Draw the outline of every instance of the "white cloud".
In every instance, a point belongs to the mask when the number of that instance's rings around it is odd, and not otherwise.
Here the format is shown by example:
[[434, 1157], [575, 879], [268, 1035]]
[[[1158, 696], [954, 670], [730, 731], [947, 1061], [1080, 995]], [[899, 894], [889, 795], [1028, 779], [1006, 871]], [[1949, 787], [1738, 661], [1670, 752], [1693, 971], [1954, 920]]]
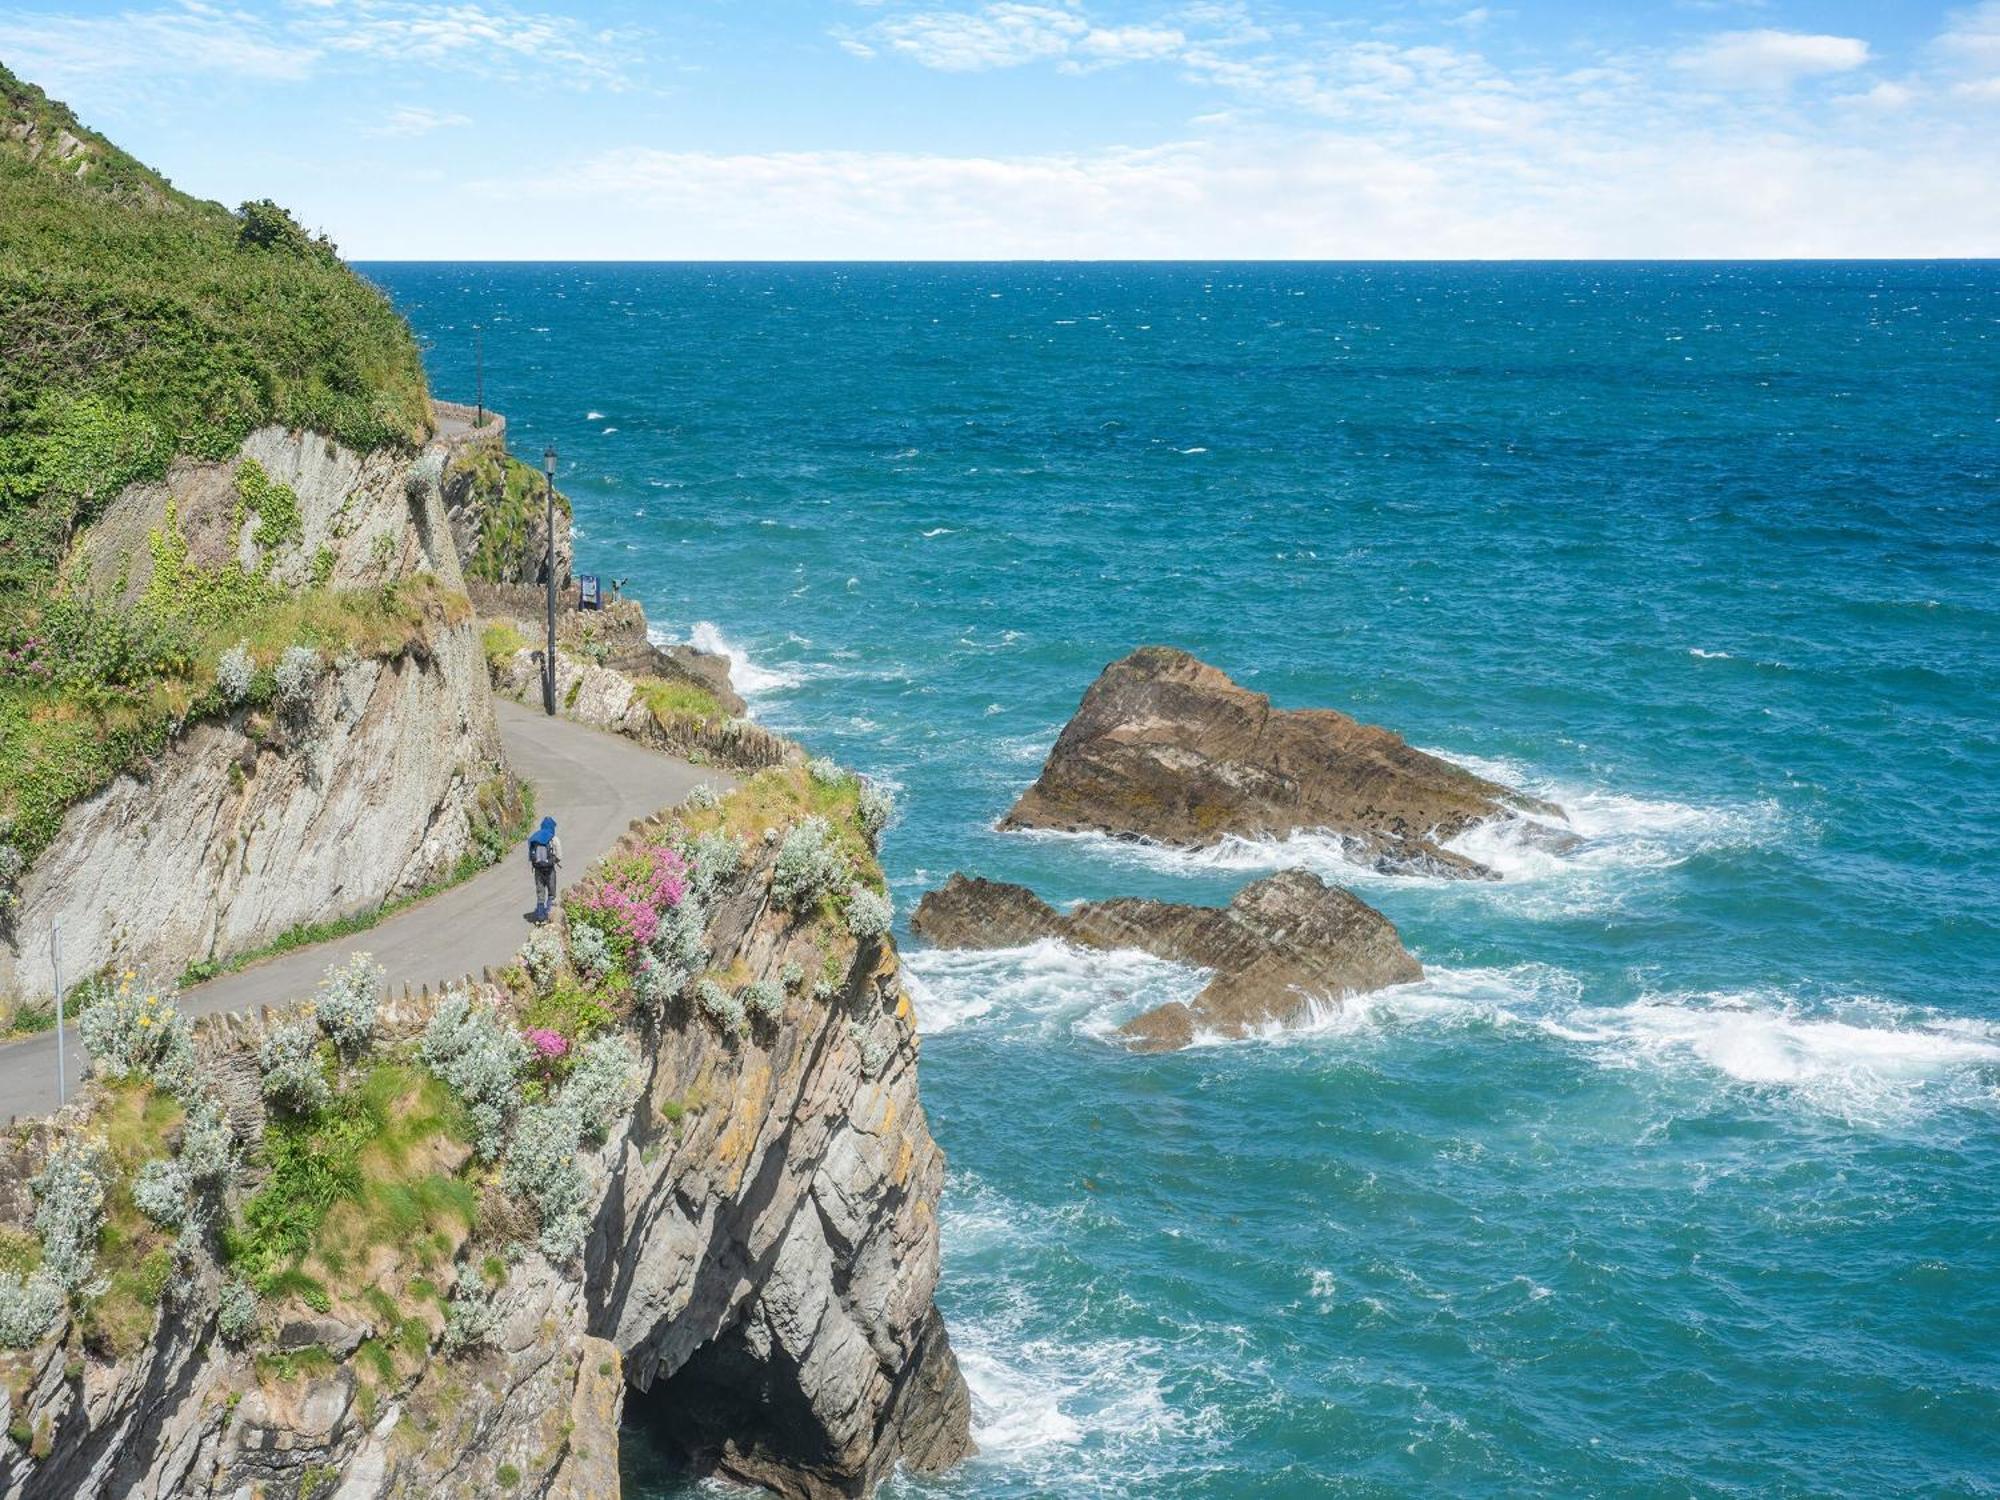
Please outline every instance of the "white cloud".
[[301, 0], [286, 14], [274, 16], [210, 5], [200, 0], [94, 16], [0, 10], [0, 53], [14, 70], [59, 95], [119, 76], [163, 84], [182, 77], [216, 74], [262, 81], [300, 81], [341, 60], [366, 61], [370, 67], [416, 65], [511, 77], [533, 73], [553, 83], [620, 85], [635, 60], [629, 40], [557, 14], [520, 12], [472, 3], [407, 3], [403, 0]]
[[[524, 239], [510, 250], [525, 257], [589, 253], [614, 258], [1497, 258], [1980, 255], [2000, 244], [2000, 203], [1983, 186], [2000, 167], [2000, 146], [1921, 154], [1899, 141], [1836, 144], [1765, 132], [1731, 135], [1690, 124], [1667, 134], [1569, 135], [1527, 154], [1505, 142], [1385, 137], [1365, 129], [1243, 134], [1146, 148], [1020, 156], [879, 152], [699, 153], [636, 148], [608, 152], [537, 179], [497, 178], [470, 190], [493, 201], [546, 203], [561, 211], [515, 218]], [[471, 254], [477, 246], [369, 246], [369, 253]], [[480, 215], [436, 215], [441, 234]]]
[[398, 137], [412, 137], [425, 135], [440, 129], [465, 126], [471, 123], [470, 117], [460, 113], [445, 113], [418, 106], [404, 106], [394, 109], [384, 121], [368, 130], [371, 135]]
[[2000, 0], [1990, 0], [1953, 13], [1931, 49], [1946, 72], [1956, 78], [1951, 90], [1959, 97], [1980, 101], [2000, 100]]
[[869, 29], [864, 44], [943, 71], [978, 71], [1059, 59], [1091, 32], [1089, 25], [1071, 12], [1040, 5], [1004, 3], [973, 13], [951, 12], [926, 13], [884, 21]]
[[1674, 65], [1709, 83], [1726, 88], [1757, 89], [1783, 89], [1804, 78], [1848, 72], [1868, 63], [1871, 48], [1861, 39], [1831, 35], [1800, 33], [1765, 28], [1718, 33], [1675, 56]]
[[254, 16], [193, 4], [149, 11], [129, 10], [110, 15], [81, 16], [19, 11], [0, 14], [0, 54], [15, 72], [38, 83], [59, 97], [81, 85], [111, 75], [137, 73], [177, 75], [221, 74], [262, 80], [293, 81], [309, 75], [316, 51]]

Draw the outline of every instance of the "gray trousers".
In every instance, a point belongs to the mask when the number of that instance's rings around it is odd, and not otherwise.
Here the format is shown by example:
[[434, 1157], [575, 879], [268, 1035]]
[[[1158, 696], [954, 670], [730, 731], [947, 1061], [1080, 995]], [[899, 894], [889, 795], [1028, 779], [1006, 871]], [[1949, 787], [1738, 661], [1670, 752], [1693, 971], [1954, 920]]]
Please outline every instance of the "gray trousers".
[[553, 866], [547, 869], [533, 869], [536, 892], [537, 906], [551, 908], [555, 905], [557, 888], [557, 871]]

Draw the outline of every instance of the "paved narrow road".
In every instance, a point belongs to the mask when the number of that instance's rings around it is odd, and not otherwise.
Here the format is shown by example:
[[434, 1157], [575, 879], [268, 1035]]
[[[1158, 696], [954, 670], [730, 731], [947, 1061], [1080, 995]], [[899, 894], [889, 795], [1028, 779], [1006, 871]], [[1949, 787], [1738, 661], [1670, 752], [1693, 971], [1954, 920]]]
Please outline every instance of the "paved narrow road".
[[[524, 857], [509, 857], [491, 869], [366, 931], [277, 957], [184, 992], [181, 1006], [191, 1016], [246, 1009], [307, 997], [330, 965], [357, 951], [372, 953], [392, 986], [435, 984], [508, 961], [531, 931], [532, 883]], [[724, 774], [665, 756], [620, 737], [498, 700], [496, 709], [505, 749], [514, 772], [535, 785], [538, 812], [556, 817], [565, 856], [564, 884], [608, 850], [633, 820], [678, 802], [698, 783], [731, 784]], [[57, 1105], [55, 1034], [51, 1032], [0, 1047], [0, 1116], [44, 1114]], [[68, 1075], [73, 1091], [84, 1060], [72, 1027], [66, 1029]]]

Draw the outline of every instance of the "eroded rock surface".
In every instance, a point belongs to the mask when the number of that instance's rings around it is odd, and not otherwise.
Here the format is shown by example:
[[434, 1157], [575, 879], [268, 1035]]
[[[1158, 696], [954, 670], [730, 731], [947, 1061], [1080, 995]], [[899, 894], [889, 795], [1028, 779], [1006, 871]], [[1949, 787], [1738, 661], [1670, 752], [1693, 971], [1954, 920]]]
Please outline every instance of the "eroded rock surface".
[[1411, 747], [1400, 736], [1333, 710], [1282, 710], [1181, 649], [1148, 646], [1105, 668], [1058, 739], [1038, 779], [1001, 821], [1001, 828], [1094, 831], [1190, 847], [1209, 846], [1228, 836], [1279, 837], [1302, 830], [1325, 831], [1342, 839], [1349, 856], [1384, 872], [1497, 879], [1495, 870], [1444, 845], [1476, 825], [1504, 819], [1517, 822], [1540, 843], [1574, 843], [1571, 835], [1523, 816], [1560, 822], [1561, 809]]
[[953, 948], [1009, 948], [1049, 937], [1096, 950], [1134, 949], [1213, 971], [1205, 988], [1190, 1002], [1163, 1004], [1123, 1025], [1120, 1032], [1137, 1051], [1171, 1050], [1189, 1044], [1199, 1032], [1237, 1038], [1264, 1026], [1294, 1024], [1310, 1017], [1316, 1004], [1420, 978], [1423, 971], [1386, 918], [1349, 892], [1294, 869], [1256, 881], [1220, 908], [1127, 899], [1085, 903], [1066, 913], [1058, 911], [1024, 887], [954, 874], [944, 887], [924, 895], [911, 921], [912, 932], [939, 946]]
[[[67, 1318], [32, 1350], [0, 1351], [6, 1422], [28, 1441], [0, 1440], [0, 1498], [47, 1500], [79, 1496], [485, 1500], [507, 1494], [599, 1500], [617, 1493], [620, 1420], [626, 1401], [699, 1471], [718, 1471], [802, 1500], [866, 1496], [898, 1463], [918, 1473], [946, 1468], [970, 1452], [968, 1394], [932, 1297], [938, 1276], [937, 1204], [944, 1168], [918, 1097], [917, 1034], [892, 943], [868, 939], [847, 949], [830, 997], [794, 992], [779, 1019], [726, 1035], [686, 1004], [633, 1024], [645, 1080], [636, 1103], [586, 1159], [591, 1229], [579, 1263], [553, 1265], [489, 1196], [468, 1264], [523, 1235], [495, 1297], [496, 1326], [484, 1347], [451, 1355], [435, 1343], [443, 1319], [434, 1305], [405, 1293], [401, 1310], [369, 1292], [406, 1288], [422, 1247], [390, 1247], [364, 1287], [330, 1285], [330, 1312], [317, 1317], [295, 1298], [266, 1305], [278, 1341], [294, 1322], [320, 1330], [309, 1341], [335, 1362], [292, 1369], [229, 1346], [216, 1334], [220, 1269], [206, 1250], [177, 1272], [136, 1352], [108, 1355]], [[816, 961], [824, 938], [768, 900], [774, 849], [764, 845], [716, 897], [708, 934], [718, 966], [761, 978]], [[250, 1149], [265, 1117], [256, 1058], [266, 1021], [216, 1016], [197, 1026], [200, 1069]], [[34, 1214], [27, 1183], [39, 1169], [54, 1129], [88, 1130], [89, 1100], [0, 1138], [0, 1223], [22, 1225]], [[339, 1351], [356, 1331], [397, 1348], [420, 1317], [433, 1343], [387, 1368]], [[380, 1021], [385, 1047], [418, 1033], [435, 1000], [421, 996], [390, 1001]]]

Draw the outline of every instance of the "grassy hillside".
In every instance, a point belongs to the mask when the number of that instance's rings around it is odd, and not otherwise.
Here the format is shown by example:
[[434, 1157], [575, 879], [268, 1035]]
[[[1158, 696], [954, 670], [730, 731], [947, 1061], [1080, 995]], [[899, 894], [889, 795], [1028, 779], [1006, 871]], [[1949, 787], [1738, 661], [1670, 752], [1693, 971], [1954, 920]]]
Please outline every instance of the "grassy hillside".
[[160, 751], [188, 722], [232, 712], [270, 715], [282, 704], [285, 684], [346, 653], [394, 655], [424, 631], [427, 619], [452, 620], [465, 606], [425, 581], [334, 591], [317, 562], [310, 587], [288, 588], [272, 571], [281, 549], [298, 547], [297, 496], [252, 463], [237, 467], [238, 530], [254, 535], [253, 561], [196, 562], [169, 506], [165, 524], [152, 537], [153, 583], [125, 607], [66, 586], [64, 562], [78, 534], [128, 482], [163, 476], [174, 457], [225, 458], [253, 429], [272, 422], [324, 434], [358, 450], [420, 444], [430, 433], [430, 409], [419, 356], [407, 327], [381, 294], [271, 202], [247, 204], [237, 213], [182, 193], [0, 65], [0, 928], [22, 871], [48, 845], [69, 806]]
[[272, 422], [324, 432], [359, 450], [422, 440], [429, 428], [427, 393], [418, 353], [407, 327], [379, 292], [348, 269], [325, 240], [312, 237], [270, 202], [247, 204], [239, 213], [190, 197], [80, 123], [70, 110], [0, 66], [0, 379], [0, 594], [18, 595], [48, 579], [77, 527], [131, 479], [160, 476], [176, 454], [221, 458], [257, 426]]

